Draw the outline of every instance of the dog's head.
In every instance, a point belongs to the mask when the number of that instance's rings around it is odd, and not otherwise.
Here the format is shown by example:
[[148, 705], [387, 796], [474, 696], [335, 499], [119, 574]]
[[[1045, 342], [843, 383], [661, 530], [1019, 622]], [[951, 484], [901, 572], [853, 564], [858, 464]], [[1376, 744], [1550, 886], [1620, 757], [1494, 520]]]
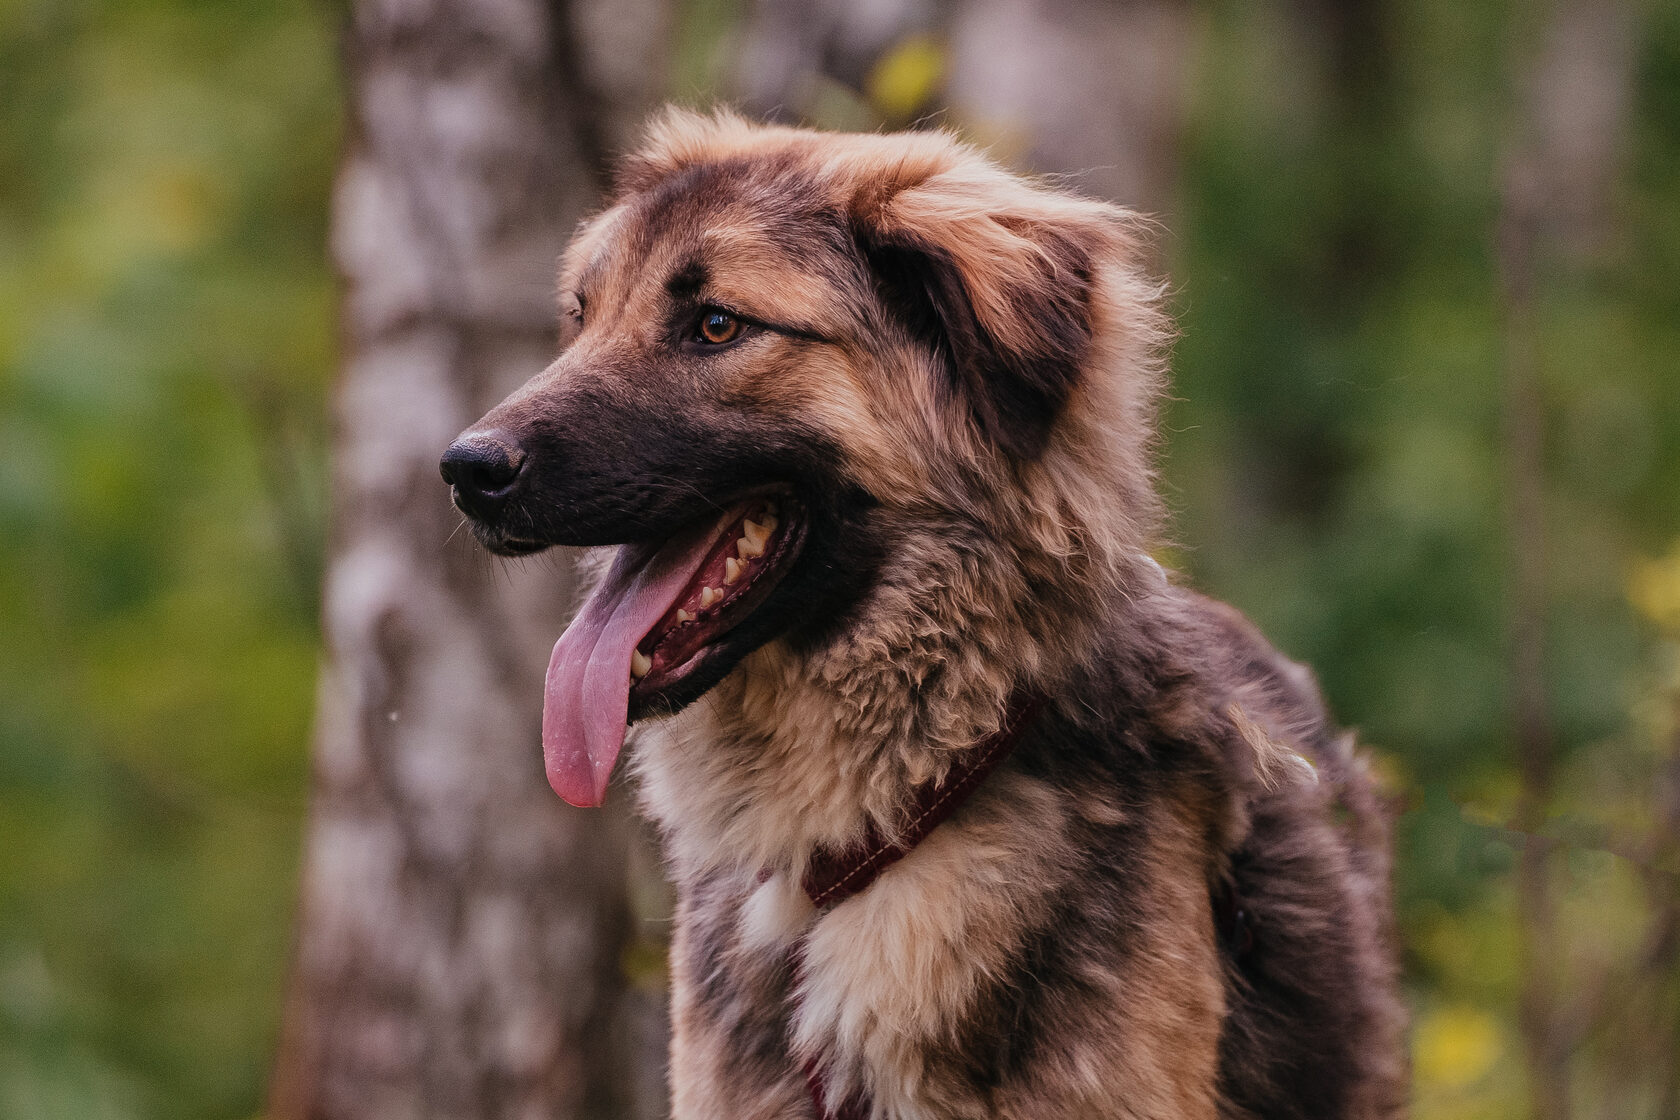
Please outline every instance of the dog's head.
[[545, 695], [544, 744], [551, 783], [573, 804], [599, 804], [629, 720], [690, 704], [767, 640], [820, 645], [877, 580], [889, 548], [886, 512], [926, 507], [956, 514], [982, 490], [1026, 473], [1055, 445], [1065, 412], [1116, 326], [1104, 276], [1135, 273], [1135, 241], [1123, 210], [1023, 182], [942, 134], [844, 136], [751, 125], [734, 118], [671, 114], [655, 125], [646, 148], [621, 166], [611, 207], [582, 227], [562, 264], [562, 355], [455, 441], [441, 468], [480, 542], [499, 554], [521, 555], [556, 545], [625, 545], [553, 655]]

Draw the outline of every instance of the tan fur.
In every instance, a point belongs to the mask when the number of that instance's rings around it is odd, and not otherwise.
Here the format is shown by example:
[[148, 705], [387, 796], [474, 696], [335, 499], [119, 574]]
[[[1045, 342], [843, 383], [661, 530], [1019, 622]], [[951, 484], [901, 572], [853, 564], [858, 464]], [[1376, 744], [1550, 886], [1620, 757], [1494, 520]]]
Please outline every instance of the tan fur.
[[[1098, 285], [1098, 366], [1113, 372], [1085, 379], [1042, 460], [1009, 476], [933, 394], [934, 378], [924, 370], [881, 371], [865, 345], [837, 368], [818, 364], [777, 368], [764, 403], [814, 412], [840, 438], [860, 475], [911, 519], [970, 518], [983, 503], [998, 546], [1020, 557], [1019, 568], [956, 567], [942, 542], [918, 550], [914, 533], [905, 541], [851, 639], [815, 658], [796, 658], [774, 643], [753, 655], [700, 705], [641, 734], [636, 754], [646, 806], [664, 827], [679, 874], [718, 864], [775, 868], [791, 883], [816, 847], [844, 844], [869, 820], [890, 831], [906, 786], [942, 772], [949, 751], [968, 746], [997, 725], [1006, 698], [1022, 681], [1052, 681], [1088, 648], [1090, 619], [1032, 600], [1033, 581], [1069, 588], [1070, 606], [1159, 580], [1141, 559], [1157, 520], [1147, 451], [1166, 323], [1155, 307], [1158, 288], [1137, 278], [1136, 220], [1116, 208], [1036, 189], [939, 135], [914, 138], [912, 158], [897, 158], [885, 189], [871, 149], [892, 148], [877, 138], [822, 138], [836, 195], [877, 193], [866, 221], [919, 230], [954, 251], [983, 319], [1001, 338], [1020, 328], [993, 277], [999, 269], [1037, 271], [1045, 266], [1022, 227], [1070, 224], [1108, 248]], [[928, 1102], [917, 1056], [962, 1007], [973, 980], [1009, 953], [1029, 897], [999, 888], [1037, 877], [1030, 851], [1043, 837], [1010, 835], [1019, 812], [1051, 831], [1062, 813], [1049, 794], [1019, 779], [985, 799], [1006, 809], [938, 829], [894, 875], [810, 928], [796, 1047], [827, 1055], [835, 1090], [869, 1087], [883, 1116], [982, 1115], [975, 1101]], [[1191, 915], [1204, 929], [1197, 952], [1163, 944], [1115, 997], [1162, 1047], [1137, 1046], [1117, 1069], [1111, 1054], [1069, 1054], [1058, 1106], [1020, 1104], [1021, 1116], [1086, 1115], [1212, 1116], [1211, 1071], [1219, 996], [1205, 916]], [[785, 135], [725, 119], [677, 117], [658, 125], [643, 161], [668, 176], [689, 161], [746, 154]], [[811, 296], [768, 261], [743, 251], [739, 261], [771, 279], [732, 294], [749, 310], [812, 306]], [[1126, 1104], [1146, 1084], [1160, 1100]], [[952, 620], [967, 630], [953, 650]], [[679, 1067], [691, 1061], [679, 1036]]]

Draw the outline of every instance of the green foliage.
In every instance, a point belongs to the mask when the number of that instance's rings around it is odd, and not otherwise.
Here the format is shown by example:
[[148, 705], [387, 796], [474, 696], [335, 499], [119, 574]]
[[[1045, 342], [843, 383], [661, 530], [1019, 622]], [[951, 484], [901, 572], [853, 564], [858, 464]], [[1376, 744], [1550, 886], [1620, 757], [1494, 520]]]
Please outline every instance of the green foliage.
[[231, 1117], [255, 1113], [274, 1036], [288, 942], [317, 642], [315, 607], [321, 532], [324, 386], [332, 364], [332, 290], [324, 255], [324, 209], [338, 132], [332, 18], [303, 0], [257, 4], [8, 0], [0, 10], [0, 838], [0, 1117]]

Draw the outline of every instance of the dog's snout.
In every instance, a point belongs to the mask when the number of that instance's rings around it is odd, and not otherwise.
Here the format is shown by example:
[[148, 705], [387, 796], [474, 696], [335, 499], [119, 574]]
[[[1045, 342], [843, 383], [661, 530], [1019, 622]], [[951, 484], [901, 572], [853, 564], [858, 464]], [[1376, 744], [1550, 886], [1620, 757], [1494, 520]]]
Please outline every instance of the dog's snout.
[[457, 439], [442, 456], [439, 469], [444, 481], [453, 487], [457, 502], [465, 512], [476, 517], [493, 517], [511, 494], [528, 460], [528, 453], [511, 434], [501, 429], [470, 432]]

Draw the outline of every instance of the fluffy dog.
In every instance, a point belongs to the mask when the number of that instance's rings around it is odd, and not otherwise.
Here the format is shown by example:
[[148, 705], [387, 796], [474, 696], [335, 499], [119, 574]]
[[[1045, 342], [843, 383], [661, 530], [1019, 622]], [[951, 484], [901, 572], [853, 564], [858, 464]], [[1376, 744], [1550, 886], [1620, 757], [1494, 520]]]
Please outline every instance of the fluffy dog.
[[1385, 823], [1348, 738], [1331, 726], [1309, 672], [1278, 655], [1236, 611], [1175, 585], [1149, 556], [1163, 518], [1153, 485], [1153, 428], [1169, 326], [1142, 261], [1141, 222], [1123, 209], [1017, 178], [945, 134], [835, 135], [672, 112], [619, 168], [608, 208], [581, 227], [562, 264], [562, 355], [449, 448], [442, 469], [481, 543], [510, 556], [558, 545], [614, 546], [595, 590], [556, 647], [545, 686], [543, 746], [551, 785], [572, 804], [599, 805], [631, 723], [642, 804], [659, 825], [679, 900], [673, 950], [673, 1113], [678, 1117], [1340, 1118], [1395, 1117], [1404, 1109], [1403, 1023], [1390, 944]]

